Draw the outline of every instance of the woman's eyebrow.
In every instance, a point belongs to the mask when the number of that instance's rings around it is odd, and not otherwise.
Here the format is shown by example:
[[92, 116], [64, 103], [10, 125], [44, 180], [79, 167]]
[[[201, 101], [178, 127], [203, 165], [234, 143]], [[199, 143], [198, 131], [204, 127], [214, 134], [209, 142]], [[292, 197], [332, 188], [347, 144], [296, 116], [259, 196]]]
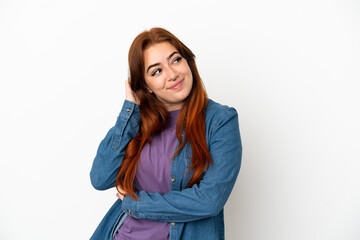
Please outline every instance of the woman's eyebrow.
[[[160, 63], [157, 63], [153, 64], [148, 67], [146, 72], [148, 72], [150, 68], [160, 65]], [[179, 52], [175, 51], [172, 53], [171, 53], [167, 59], [169, 60], [171, 57], [177, 53]]]

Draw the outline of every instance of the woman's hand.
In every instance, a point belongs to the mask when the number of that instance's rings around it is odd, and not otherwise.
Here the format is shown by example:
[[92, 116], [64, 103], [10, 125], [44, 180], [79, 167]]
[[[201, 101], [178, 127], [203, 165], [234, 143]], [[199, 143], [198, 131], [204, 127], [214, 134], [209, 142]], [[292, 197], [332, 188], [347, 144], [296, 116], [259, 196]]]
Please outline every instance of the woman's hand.
[[134, 102], [137, 104], [139, 104], [139, 100], [138, 100], [134, 91], [133, 92], [130, 86], [130, 78], [128, 78], [125, 82], [126, 96], [126, 100]]
[[119, 192], [116, 193], [116, 196], [121, 200], [123, 200], [125, 194], [123, 190], [119, 187], [118, 186]]

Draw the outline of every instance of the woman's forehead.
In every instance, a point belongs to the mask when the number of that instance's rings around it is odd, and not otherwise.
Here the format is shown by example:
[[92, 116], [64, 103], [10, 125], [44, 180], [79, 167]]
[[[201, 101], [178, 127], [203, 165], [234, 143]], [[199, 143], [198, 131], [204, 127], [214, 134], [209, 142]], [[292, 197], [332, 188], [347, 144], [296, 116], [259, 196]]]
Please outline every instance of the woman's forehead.
[[144, 54], [144, 61], [145, 65], [147, 65], [154, 64], [159, 62], [166, 61], [171, 54], [172, 54], [179, 51], [173, 45], [168, 42], [160, 42], [162, 43], [157, 43], [152, 45], [145, 49]]

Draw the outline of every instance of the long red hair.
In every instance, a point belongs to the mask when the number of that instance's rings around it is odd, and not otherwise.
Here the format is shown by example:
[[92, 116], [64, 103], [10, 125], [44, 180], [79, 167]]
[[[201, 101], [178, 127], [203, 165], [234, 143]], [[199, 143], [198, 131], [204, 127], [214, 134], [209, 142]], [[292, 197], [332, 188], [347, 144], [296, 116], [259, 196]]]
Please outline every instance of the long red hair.
[[[166, 127], [168, 116], [168, 112], [162, 102], [158, 100], [154, 94], [149, 92], [144, 77], [145, 70], [144, 61], [144, 51], [152, 45], [166, 41], [173, 45], [177, 50], [187, 61], [192, 73], [193, 79], [193, 86], [180, 111], [176, 126], [176, 135], [180, 145], [172, 157], [175, 157], [188, 141], [192, 145], [192, 164], [187, 173], [193, 170], [193, 173], [187, 185], [188, 188], [200, 182], [202, 174], [211, 162], [211, 157], [206, 143], [205, 120], [205, 109], [208, 100], [206, 92], [196, 66], [195, 60], [195, 56], [190, 49], [185, 46], [181, 41], [172, 34], [166, 30], [161, 28], [153, 28], [139, 34], [134, 40], [129, 50], [128, 60], [130, 70], [131, 88], [135, 93], [139, 101], [140, 111], [142, 122], [140, 130], [136, 136], [129, 142], [122, 162], [120, 166], [116, 180], [116, 187], [119, 192], [119, 187], [129, 196], [135, 200], [138, 196], [135, 194], [134, 183], [137, 166], [141, 151], [145, 144], [151, 142], [151, 136]], [[182, 142], [182, 133], [185, 132], [185, 137]]]

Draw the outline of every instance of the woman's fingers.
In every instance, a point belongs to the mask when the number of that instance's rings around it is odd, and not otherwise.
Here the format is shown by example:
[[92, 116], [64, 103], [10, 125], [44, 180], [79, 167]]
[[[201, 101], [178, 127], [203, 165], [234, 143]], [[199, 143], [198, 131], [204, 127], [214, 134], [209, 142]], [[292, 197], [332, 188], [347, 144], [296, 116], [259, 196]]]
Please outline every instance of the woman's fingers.
[[124, 200], [123, 199], [124, 196], [119, 193], [116, 193], [116, 195], [120, 200]]
[[137, 100], [136, 95], [132, 90], [130, 86], [130, 78], [128, 78], [125, 82], [126, 98], [126, 100], [134, 102], [137, 104], [139, 104], [138, 99]]

